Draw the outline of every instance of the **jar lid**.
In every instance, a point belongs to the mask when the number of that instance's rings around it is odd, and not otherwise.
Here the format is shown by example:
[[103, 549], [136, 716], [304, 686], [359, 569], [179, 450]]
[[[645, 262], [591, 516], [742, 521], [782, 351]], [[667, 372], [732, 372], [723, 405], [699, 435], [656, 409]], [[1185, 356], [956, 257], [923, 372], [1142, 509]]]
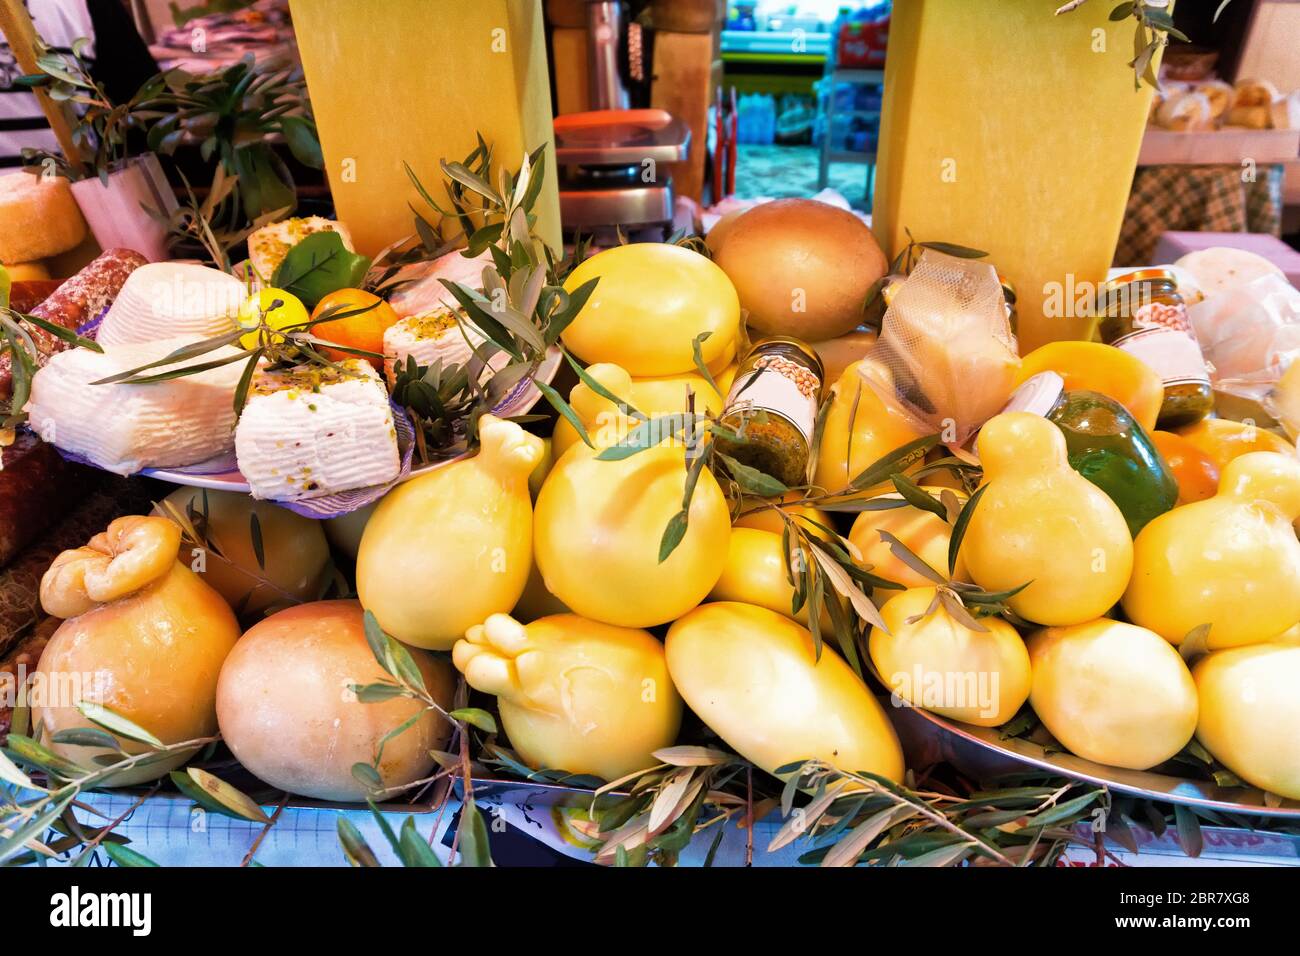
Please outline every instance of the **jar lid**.
[[1044, 417], [1048, 415], [1059, 401], [1065, 390], [1064, 377], [1051, 370], [1033, 375], [1017, 388], [1002, 410], [1002, 413], [1015, 412], [1027, 412]]
[[1177, 275], [1169, 268], [1145, 268], [1124, 273], [1108, 280], [1103, 285], [1101, 291], [1103, 295], [1117, 291], [1122, 288], [1137, 282], [1152, 281], [1165, 281], [1177, 285]]

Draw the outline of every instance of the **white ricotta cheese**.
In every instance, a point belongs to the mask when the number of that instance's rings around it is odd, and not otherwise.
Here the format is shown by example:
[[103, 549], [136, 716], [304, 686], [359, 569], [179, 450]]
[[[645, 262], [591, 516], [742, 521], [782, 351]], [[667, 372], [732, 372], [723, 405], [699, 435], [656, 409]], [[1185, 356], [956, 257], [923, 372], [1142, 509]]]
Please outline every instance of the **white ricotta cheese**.
[[346, 372], [302, 366], [282, 371], [261, 371], [256, 375], [234, 436], [238, 464], [255, 498], [284, 501], [305, 499], [388, 482], [396, 478], [401, 469], [395, 427], [386, 389], [375, 370], [363, 360], [353, 359], [340, 363]]
[[[82, 347], [55, 353], [33, 379], [31, 396], [26, 407], [31, 427], [44, 440], [114, 473], [129, 475], [147, 467], [179, 467], [199, 463], [230, 451], [235, 421], [233, 396], [245, 363], [237, 362], [196, 374], [150, 384], [91, 384], [99, 380], [159, 360], [189, 340], [170, 339], [153, 342], [104, 346], [102, 354]], [[236, 349], [224, 347], [201, 357], [150, 370], [150, 374], [238, 354]]]
[[148, 263], [131, 273], [104, 318], [96, 339], [104, 346], [178, 338], [198, 341], [234, 330], [238, 309], [247, 295], [243, 284], [225, 272], [199, 265], [173, 262]]

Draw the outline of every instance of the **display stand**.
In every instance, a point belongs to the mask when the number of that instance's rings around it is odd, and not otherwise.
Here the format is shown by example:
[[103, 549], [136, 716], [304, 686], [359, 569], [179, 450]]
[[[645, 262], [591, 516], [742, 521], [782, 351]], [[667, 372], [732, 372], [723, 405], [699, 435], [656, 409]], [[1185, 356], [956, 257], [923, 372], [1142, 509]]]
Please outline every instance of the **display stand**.
[[826, 79], [831, 86], [825, 100], [824, 125], [820, 151], [818, 182], [818, 190], [827, 188], [829, 180], [829, 166], [834, 163], [863, 165], [867, 167], [865, 190], [866, 203], [871, 203], [875, 182], [876, 151], [855, 151], [834, 148], [832, 137], [835, 116], [880, 120], [880, 110], [836, 110], [835, 86], [840, 83], [849, 83], [857, 85], [883, 85], [884, 71], [878, 70], [833, 68], [828, 57]]

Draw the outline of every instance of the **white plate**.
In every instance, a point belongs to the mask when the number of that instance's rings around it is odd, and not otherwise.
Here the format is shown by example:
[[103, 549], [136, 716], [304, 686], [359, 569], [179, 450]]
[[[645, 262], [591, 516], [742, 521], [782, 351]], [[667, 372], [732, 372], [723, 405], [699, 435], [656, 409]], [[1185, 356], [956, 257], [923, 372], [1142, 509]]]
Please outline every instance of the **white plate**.
[[[238, 469], [233, 451], [220, 458], [182, 468], [160, 469], [149, 468], [142, 471], [143, 475], [175, 484], [209, 489], [245, 493], [250, 491], [248, 483]], [[553, 380], [563, 359], [559, 348], [551, 347], [540, 365], [535, 378], [522, 380], [492, 411], [500, 417], [514, 417], [528, 413], [541, 397], [541, 393], [534, 383], [537, 379], [547, 384]], [[421, 475], [454, 461], [460, 456], [414, 466], [405, 480]]]

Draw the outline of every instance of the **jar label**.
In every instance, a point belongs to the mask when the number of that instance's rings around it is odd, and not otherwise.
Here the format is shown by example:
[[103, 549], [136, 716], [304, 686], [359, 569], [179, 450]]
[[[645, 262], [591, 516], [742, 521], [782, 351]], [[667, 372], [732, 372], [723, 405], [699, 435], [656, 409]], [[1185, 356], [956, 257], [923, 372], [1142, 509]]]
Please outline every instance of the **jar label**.
[[1158, 329], [1174, 330], [1195, 338], [1194, 332], [1186, 306], [1180, 300], [1170, 303], [1158, 301], [1149, 301], [1135, 308], [1132, 313], [1132, 325], [1135, 330]]
[[[769, 411], [779, 414], [790, 421], [811, 446], [817, 411], [816, 394], [817, 384], [815, 376], [797, 367], [786, 370], [785, 364], [761, 365], [749, 374], [738, 377], [727, 397], [725, 413]], [[811, 378], [811, 384], [800, 382], [797, 377], [798, 372], [805, 372]]]
[[1189, 333], [1166, 325], [1147, 326], [1113, 341], [1113, 345], [1138, 358], [1159, 373], [1166, 387], [1184, 384], [1210, 384], [1208, 371], [1198, 343]]

